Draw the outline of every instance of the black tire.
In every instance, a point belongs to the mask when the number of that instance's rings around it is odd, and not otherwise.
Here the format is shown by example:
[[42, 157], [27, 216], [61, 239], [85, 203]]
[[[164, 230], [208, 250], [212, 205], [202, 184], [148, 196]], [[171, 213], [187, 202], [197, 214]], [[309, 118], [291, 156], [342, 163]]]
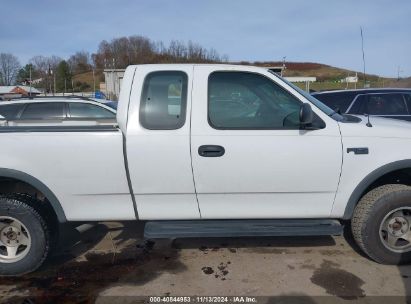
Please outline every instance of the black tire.
[[27, 229], [30, 235], [31, 245], [26, 255], [22, 259], [15, 262], [5, 262], [0, 259], [0, 275], [6, 276], [15, 275], [20, 275], [31, 272], [40, 267], [49, 254], [50, 248], [50, 243], [51, 239], [49, 230], [46, 222], [40, 214], [40, 212], [28, 204], [24, 196], [20, 195], [0, 195], [0, 217], [11, 217], [21, 222]]
[[411, 206], [411, 187], [406, 185], [396, 184], [387, 184], [374, 189], [363, 196], [355, 208], [351, 223], [351, 227], [354, 238], [359, 247], [372, 259], [378, 263], [395, 265], [407, 263], [411, 262], [411, 252], [398, 253], [387, 248], [383, 243], [380, 236], [380, 225], [387, 214], [398, 208]]

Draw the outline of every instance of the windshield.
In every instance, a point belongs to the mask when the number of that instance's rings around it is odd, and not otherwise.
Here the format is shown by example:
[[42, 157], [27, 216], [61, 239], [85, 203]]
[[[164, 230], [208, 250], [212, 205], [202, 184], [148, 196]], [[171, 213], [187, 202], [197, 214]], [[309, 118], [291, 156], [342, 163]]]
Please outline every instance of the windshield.
[[268, 70], [270, 73], [276, 76], [286, 83], [307, 99], [319, 109], [326, 114], [331, 117], [337, 120], [341, 120], [344, 118], [339, 114], [337, 113], [332, 109], [305, 91], [301, 89], [300, 88], [274, 72], [270, 70]]
[[118, 104], [118, 102], [112, 101], [104, 103], [106, 105], [115, 110], [117, 110]]

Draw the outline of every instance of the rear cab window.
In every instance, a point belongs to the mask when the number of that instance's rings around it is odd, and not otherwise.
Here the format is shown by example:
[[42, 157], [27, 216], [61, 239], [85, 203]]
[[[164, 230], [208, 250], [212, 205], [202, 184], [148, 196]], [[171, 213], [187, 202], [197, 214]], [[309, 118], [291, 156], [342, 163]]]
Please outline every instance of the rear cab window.
[[144, 128], [152, 130], [173, 130], [181, 128], [184, 125], [186, 117], [187, 92], [188, 78], [187, 74], [181, 71], [160, 71], [156, 72], [152, 72], [145, 77], [140, 105], [140, 123]]

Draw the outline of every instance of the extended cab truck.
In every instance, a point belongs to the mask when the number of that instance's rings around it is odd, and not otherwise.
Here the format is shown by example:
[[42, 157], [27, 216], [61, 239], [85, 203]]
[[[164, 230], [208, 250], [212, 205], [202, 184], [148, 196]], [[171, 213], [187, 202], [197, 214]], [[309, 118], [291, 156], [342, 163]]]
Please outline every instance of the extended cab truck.
[[0, 273], [4, 275], [22, 274], [35, 270], [46, 258], [58, 233], [59, 224], [68, 221], [115, 221], [138, 220], [145, 221], [145, 237], [150, 238], [166, 238], [212, 236], [318, 235], [339, 234], [343, 223], [350, 221], [355, 239], [364, 252], [377, 262], [395, 264], [411, 261], [411, 144], [410, 123], [382, 118], [368, 118], [338, 114], [314, 98], [264, 68], [223, 65], [190, 65], [141, 65], [128, 67], [123, 80], [117, 115], [117, 124], [108, 126], [75, 126], [53, 127], [31, 125], [19, 127], [0, 127]]

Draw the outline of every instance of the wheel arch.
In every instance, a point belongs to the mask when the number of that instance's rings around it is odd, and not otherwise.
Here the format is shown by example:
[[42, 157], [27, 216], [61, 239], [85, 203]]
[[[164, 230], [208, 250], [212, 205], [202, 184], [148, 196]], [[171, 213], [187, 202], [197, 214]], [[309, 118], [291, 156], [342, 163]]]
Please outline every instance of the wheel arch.
[[371, 190], [373, 185], [377, 185], [379, 180], [380, 180], [394, 172], [402, 170], [411, 170], [411, 159], [406, 159], [404, 160], [396, 161], [382, 166], [376, 169], [367, 175], [357, 186], [352, 193], [349, 199], [344, 212], [343, 219], [348, 220], [352, 217], [355, 207], [363, 195], [367, 192]]
[[67, 222], [67, 219], [63, 209], [58, 199], [54, 193], [43, 183], [39, 180], [31, 175], [17, 170], [5, 168], [0, 168], [0, 178], [9, 178], [26, 183], [27, 184], [41, 192], [49, 202], [55, 213], [59, 222], [62, 223]]

